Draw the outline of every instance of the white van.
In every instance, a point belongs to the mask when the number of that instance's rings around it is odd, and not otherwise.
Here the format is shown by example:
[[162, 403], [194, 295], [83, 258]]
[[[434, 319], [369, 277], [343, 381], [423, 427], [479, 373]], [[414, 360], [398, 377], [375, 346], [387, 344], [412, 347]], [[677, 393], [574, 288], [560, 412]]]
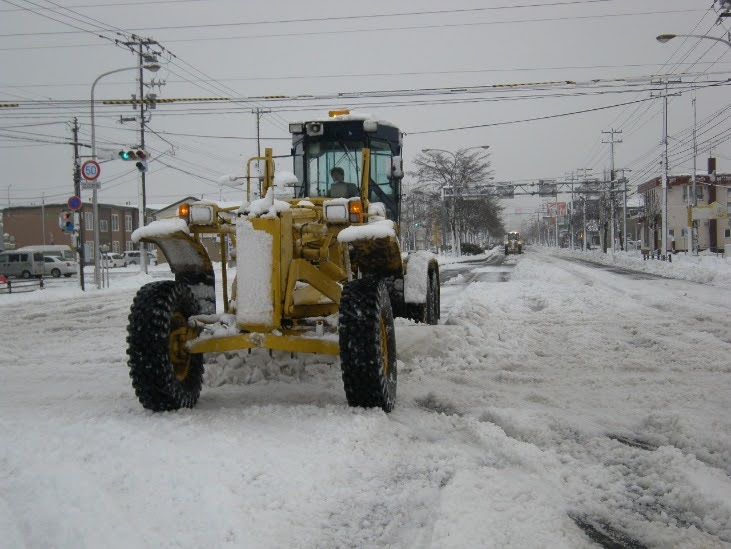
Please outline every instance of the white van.
[[28, 251], [39, 252], [46, 256], [55, 256], [67, 261], [75, 261], [75, 254], [71, 247], [67, 245], [33, 245], [31, 246], [25, 246], [17, 249], [16, 251]]
[[26, 279], [33, 277], [42, 277], [44, 273], [44, 266], [45, 262], [44, 255], [38, 252], [19, 250], [0, 252], [0, 275], [8, 277], [18, 277]]

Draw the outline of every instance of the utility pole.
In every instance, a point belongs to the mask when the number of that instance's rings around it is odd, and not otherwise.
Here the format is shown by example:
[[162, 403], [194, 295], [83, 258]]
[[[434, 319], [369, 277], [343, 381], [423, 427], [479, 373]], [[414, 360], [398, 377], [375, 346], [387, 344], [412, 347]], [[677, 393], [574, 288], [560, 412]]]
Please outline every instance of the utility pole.
[[[138, 54], [139, 76], [140, 135], [140, 147], [144, 152], [145, 148], [145, 128], [146, 122], [145, 115], [146, 105], [144, 89], [145, 85], [144, 78], [144, 68], [145, 62], [157, 62], [156, 55], [149, 52], [150, 46], [160, 45], [157, 41], [150, 39], [145, 39], [132, 34], [132, 41], [122, 42], [126, 46], [134, 53]], [[139, 213], [138, 212], [139, 219], [138, 228], [144, 228], [146, 219], [146, 170], [140, 170]], [[148, 263], [146, 245], [142, 242], [139, 243], [140, 259], [140, 271], [146, 274]]]
[[[74, 196], [81, 197], [81, 180], [80, 159], [79, 148], [80, 144], [78, 140], [79, 127], [77, 118], [75, 116], [72, 130], [73, 134], [74, 156], [73, 181], [74, 181]], [[79, 212], [74, 212], [74, 224], [78, 228], [76, 245], [79, 261], [79, 280], [82, 291], [84, 291], [84, 250], [83, 227], [81, 220], [81, 216]]]
[[573, 217], [574, 187], [575, 175], [573, 171], [572, 171], [567, 179], [571, 181], [571, 192], [570, 211], [568, 212], [569, 218], [569, 227], [570, 243], [570, 247], [573, 251], [574, 247], [574, 236]]
[[693, 96], [692, 103], [694, 116], [693, 135], [693, 172], [691, 189], [692, 193], [688, 200], [690, 213], [689, 217], [690, 225], [689, 229], [690, 233], [689, 237], [691, 254], [694, 255], [697, 251], [696, 238], [696, 223], [692, 218], [692, 210], [697, 204], [696, 190], [697, 174], [697, 142], [696, 138], [697, 124], [696, 99], [695, 94], [695, 90], [693, 90], [694, 98]]
[[586, 221], [586, 205], [588, 194], [588, 181], [589, 173], [593, 170], [590, 168], [577, 168], [577, 177], [582, 171], [581, 175], [583, 178], [585, 189], [584, 197], [582, 201], [583, 211], [583, 232], [582, 247], [582, 251], [587, 251], [587, 239], [588, 237]]
[[614, 188], [614, 183], [616, 178], [615, 165], [615, 143], [622, 143], [621, 139], [615, 141], [615, 134], [621, 134], [623, 130], [614, 130], [613, 128], [609, 131], [602, 131], [602, 134], [610, 134], [610, 140], [601, 142], [610, 144], [610, 183], [611, 217], [611, 230], [612, 254], [614, 254], [615, 244], [615, 236], [616, 214]]
[[667, 201], [668, 181], [668, 81], [665, 80], [663, 108], [663, 127], [662, 142], [664, 146], [663, 157], [662, 188], [662, 236], [661, 243], [662, 249], [661, 256], [665, 256], [668, 251], [667, 247], [668, 239], [668, 229], [667, 225], [668, 217]]
[[265, 109], [257, 107], [250, 112], [256, 115], [256, 124], [257, 146], [257, 157], [261, 157], [260, 142], [260, 123], [261, 117], [265, 114], [271, 113], [271, 109]]

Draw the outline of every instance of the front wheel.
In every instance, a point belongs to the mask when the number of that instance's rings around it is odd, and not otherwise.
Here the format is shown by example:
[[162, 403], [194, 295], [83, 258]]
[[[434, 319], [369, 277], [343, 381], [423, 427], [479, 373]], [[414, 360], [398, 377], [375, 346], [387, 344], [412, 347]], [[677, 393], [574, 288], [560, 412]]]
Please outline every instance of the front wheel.
[[61, 275], [61, 273], [59, 269], [58, 268], [54, 268], [51, 270], [51, 274], [53, 278], [59, 278]]
[[394, 321], [387, 286], [383, 280], [372, 278], [364, 278], [351, 281], [344, 286], [341, 298], [339, 321], [339, 336], [342, 376], [347, 399], [350, 406], [371, 407], [379, 407], [389, 413], [395, 405], [397, 381], [396, 347]]
[[202, 355], [187, 353], [186, 343], [198, 336], [198, 331], [189, 327], [188, 322], [189, 317], [199, 313], [199, 304], [188, 286], [174, 281], [161, 281], [145, 285], [138, 292], [133, 302], [129, 318], [127, 344], [128, 363], [135, 393], [143, 407], [155, 411], [175, 410], [183, 407], [192, 408], [199, 398], [204, 368]]
[[24, 270], [21, 275], [22, 278], [25, 279], [29, 279], [31, 278], [31, 274], [30, 271]]

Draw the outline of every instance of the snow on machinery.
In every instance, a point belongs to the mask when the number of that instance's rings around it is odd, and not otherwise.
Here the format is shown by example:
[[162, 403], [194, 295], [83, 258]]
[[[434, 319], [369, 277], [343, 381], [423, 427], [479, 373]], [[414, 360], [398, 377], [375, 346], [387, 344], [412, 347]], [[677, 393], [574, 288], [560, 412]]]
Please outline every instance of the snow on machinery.
[[516, 231], [510, 231], [506, 236], [504, 243], [505, 255], [507, 255], [511, 253], [516, 254], [522, 254], [522, 250], [523, 244], [521, 240], [520, 233]]
[[[263, 161], [263, 176], [256, 181], [264, 198], [251, 201], [251, 177], [247, 174], [247, 201], [241, 206], [222, 208], [213, 203], [198, 202], [181, 206], [178, 218], [157, 221], [133, 233], [133, 240], [156, 244], [164, 252], [176, 280], [152, 283], [142, 286], [132, 304], [128, 329], [128, 363], [134, 389], [143, 407], [158, 411], [195, 406], [202, 388], [203, 353], [234, 351], [253, 348], [339, 355], [346, 398], [351, 406], [394, 408], [397, 380], [394, 315], [436, 325], [440, 314], [439, 268], [435, 255], [424, 251], [402, 257], [398, 238], [402, 169], [401, 152], [402, 134], [392, 123], [346, 112], [331, 113], [331, 118], [291, 124], [294, 176], [282, 178], [288, 187], [275, 186], [274, 162], [271, 149], [252, 161]], [[214, 270], [201, 238], [205, 233], [221, 236], [223, 312], [216, 311]], [[229, 300], [226, 255], [227, 237], [236, 249], [236, 275]], [[344, 180], [356, 196], [342, 196], [334, 180]], [[274, 198], [286, 190], [290, 197], [282, 200]]]

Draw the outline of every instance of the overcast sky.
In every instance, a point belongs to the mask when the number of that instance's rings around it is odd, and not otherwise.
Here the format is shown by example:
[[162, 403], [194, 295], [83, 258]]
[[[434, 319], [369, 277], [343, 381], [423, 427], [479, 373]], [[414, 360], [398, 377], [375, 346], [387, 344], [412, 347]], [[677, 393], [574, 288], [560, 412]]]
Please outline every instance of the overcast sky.
[[[731, 160], [728, 86], [715, 84], [730, 77], [729, 46], [709, 40], [677, 38], [664, 45], [654, 39], [661, 33], [700, 34], [724, 37], [731, 21], [717, 22], [717, 8], [711, 0], [517, 0], [439, 2], [428, 0], [353, 2], [313, 0], [254, 3], [231, 0], [119, 0], [114, 7], [109, 0], [0, 0], [0, 103], [19, 103], [19, 108], [0, 108], [0, 205], [66, 201], [72, 193], [72, 148], [68, 143], [72, 118], [79, 118], [82, 142], [90, 143], [89, 99], [92, 81], [104, 72], [137, 64], [135, 55], [113, 42], [128, 40], [131, 33], [156, 40], [164, 48], [155, 80], [166, 84], [154, 91], [161, 98], [228, 98], [237, 100], [161, 104], [153, 111], [146, 140], [153, 159], [147, 179], [147, 204], [167, 204], [187, 195], [236, 200], [237, 192], [215, 184], [221, 174], [242, 173], [246, 160], [256, 153], [256, 117], [251, 111], [257, 107], [271, 111], [261, 117], [262, 147], [271, 146], [276, 154], [289, 154], [287, 121], [322, 116], [328, 109], [347, 107], [391, 120], [405, 132], [404, 153], [407, 167], [422, 148], [456, 149], [489, 144], [496, 180], [521, 182], [565, 178], [585, 167], [598, 177], [609, 167], [609, 135], [601, 132], [618, 129], [615, 168], [627, 168], [632, 187], [660, 173], [662, 110], [661, 86], [650, 84], [652, 76], [668, 75], [681, 84], [673, 84], [669, 110], [671, 171], [691, 172], [692, 82], [696, 83], [699, 153], [699, 167], [704, 168], [711, 144], [721, 172]], [[136, 115], [131, 106], [97, 106], [96, 113], [97, 147], [118, 148], [139, 143], [138, 123], [119, 120]], [[102, 164], [100, 202], [136, 204], [139, 178], [131, 163], [115, 161]], [[137, 89], [134, 70], [104, 77], [96, 87], [96, 99], [128, 99]], [[505, 201], [508, 227], [515, 208], [534, 209], [541, 200], [533, 197]], [[285, 158], [277, 166], [291, 171], [291, 161]]]

